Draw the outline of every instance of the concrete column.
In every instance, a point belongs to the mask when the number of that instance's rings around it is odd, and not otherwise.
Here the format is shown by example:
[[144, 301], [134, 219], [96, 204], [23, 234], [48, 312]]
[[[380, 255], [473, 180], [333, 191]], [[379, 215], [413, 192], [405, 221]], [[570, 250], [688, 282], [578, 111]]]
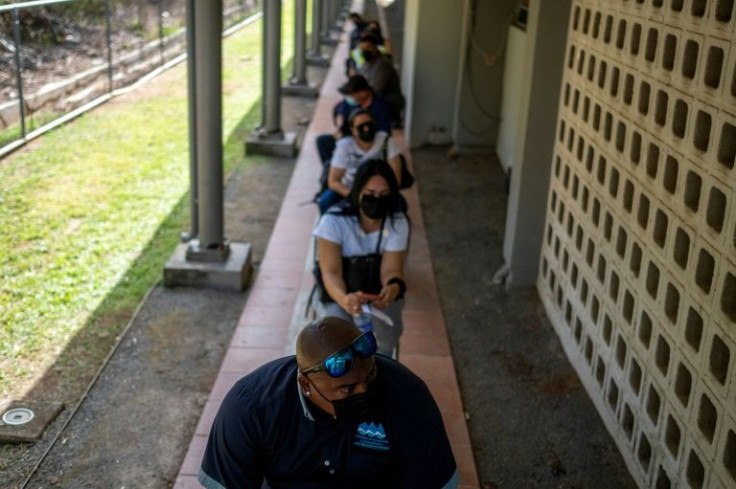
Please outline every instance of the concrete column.
[[331, 0], [318, 0], [322, 5], [321, 9], [320, 34], [320, 42], [325, 45], [334, 46], [338, 44], [338, 39], [332, 37], [331, 34], [332, 10], [331, 5]]
[[342, 27], [340, 17], [340, 0], [328, 0], [330, 8], [330, 29], [331, 29], [337, 32], [342, 32]]
[[196, 19], [194, 32], [195, 42], [195, 74], [196, 86], [195, 99], [197, 143], [198, 195], [199, 246], [191, 246], [192, 254], [187, 257], [194, 260], [206, 257], [208, 262], [216, 256], [224, 260], [228, 252], [224, 237], [223, 210], [222, 125], [222, 97], [221, 82], [222, 60], [221, 54], [222, 10], [222, 0], [213, 0], [205, 6], [206, 0], [196, 0], [195, 5]]
[[190, 121], [196, 128], [191, 132], [196, 138], [190, 158], [196, 157], [196, 169], [191, 176], [196, 182], [198, 201], [196, 208], [199, 227], [198, 238], [179, 245], [164, 268], [164, 286], [183, 285], [207, 286], [243, 290], [250, 270], [250, 254], [251, 248], [249, 244], [229, 244], [224, 237], [224, 222], [223, 175], [221, 58], [222, 32], [222, 0], [194, 0], [187, 3], [187, 28], [195, 48], [188, 50], [193, 59], [189, 60], [190, 78]]
[[194, 28], [195, 21], [194, 16], [195, 4], [195, 0], [186, 0], [186, 21], [187, 25], [186, 34], [187, 50], [188, 102], [189, 142], [190, 176], [190, 230], [187, 234], [182, 233], [182, 241], [187, 241], [198, 237], [198, 213], [197, 160], [197, 122], [195, 98], [196, 90], [196, 56], [194, 50], [195, 43]]
[[280, 118], [281, 114], [280, 50], [281, 34], [281, 1], [266, 1], [263, 5], [264, 23], [263, 27], [262, 96], [262, 117], [260, 125], [247, 140], [245, 148], [246, 154], [259, 154], [292, 157], [296, 154], [296, 133], [290, 133], [286, 134], [282, 131]]
[[330, 61], [321, 55], [321, 34], [322, 0], [312, 0], [312, 22], [310, 38], [310, 47], [306, 58], [307, 64], [317, 66], [323, 66], [325, 67], [330, 65]]
[[532, 2], [530, 7], [524, 73], [522, 80], [521, 99], [514, 157], [514, 167], [512, 172], [504, 241], [504, 256], [508, 272], [506, 287], [525, 286], [534, 286], [537, 280], [549, 187], [550, 172], [553, 156], [555, 130], [565, 52], [565, 45], [571, 0], [562, 0], [558, 2]]
[[262, 116], [260, 129], [264, 134], [281, 136], [280, 117], [281, 108], [280, 97], [280, 72], [281, 22], [281, 1], [266, 1], [263, 6], [264, 12], [264, 20], [262, 46], [263, 57], [262, 66], [262, 79], [263, 83], [262, 102]]
[[285, 95], [290, 95], [315, 97], [319, 94], [314, 85], [308, 82], [306, 74], [306, 30], [307, 0], [295, 0], [294, 46], [293, 67], [292, 76], [282, 90]]

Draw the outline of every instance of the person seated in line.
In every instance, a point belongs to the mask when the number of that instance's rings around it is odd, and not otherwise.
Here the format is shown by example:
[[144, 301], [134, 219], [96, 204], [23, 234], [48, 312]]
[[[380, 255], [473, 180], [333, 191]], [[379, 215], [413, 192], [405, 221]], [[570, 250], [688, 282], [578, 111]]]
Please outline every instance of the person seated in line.
[[397, 488], [450, 489], [458, 487], [460, 477], [439, 409], [425, 383], [407, 368], [394, 360], [375, 354], [376, 344], [372, 333], [363, 333], [352, 324], [340, 318], [326, 317], [314, 321], [303, 328], [296, 339], [296, 354], [269, 362], [236, 382], [224, 399], [213, 423], [198, 476], [199, 482], [208, 489], [261, 489], [264, 479], [270, 489], [356, 489]]
[[327, 182], [329, 188], [320, 195], [318, 202], [320, 214], [324, 214], [327, 209], [339, 202], [348, 195], [352, 187], [355, 173], [360, 165], [365, 161], [376, 158], [385, 159], [394, 171], [399, 187], [401, 186], [401, 169], [400, 150], [394, 141], [386, 132], [378, 131], [370, 111], [361, 107], [353, 110], [348, 118], [351, 136], [345, 137], [337, 141], [335, 150], [331, 159]]
[[349, 19], [353, 24], [353, 28], [350, 33], [350, 50], [354, 49], [364, 30], [369, 24], [358, 12], [351, 12], [349, 15]]
[[322, 315], [342, 317], [350, 320], [352, 316], [361, 312], [361, 305], [370, 301], [372, 307], [379, 309], [392, 320], [393, 326], [377, 318], [373, 317], [373, 326], [382, 354], [391, 355], [397, 347], [399, 338], [403, 330], [402, 313], [406, 288], [404, 280], [404, 262], [408, 246], [410, 226], [408, 218], [401, 208], [399, 193], [394, 171], [384, 160], [372, 159], [363, 163], [356, 172], [352, 188], [346, 199], [326, 212], [321, 218], [313, 234], [317, 239], [317, 256], [319, 272], [315, 278], [323, 307]]
[[390, 60], [392, 57], [392, 49], [390, 39], [383, 36], [379, 22], [376, 20], [372, 20], [367, 22], [366, 26], [362, 32], [362, 35], [372, 35], [377, 38], [378, 46], [380, 52]]
[[383, 47], [388, 40], [383, 37], [380, 24], [376, 19], [368, 21], [364, 30], [364, 34], [370, 34], [377, 38], [378, 44]]
[[335, 149], [336, 141], [351, 134], [348, 124], [348, 117], [355, 108], [359, 107], [370, 110], [378, 130], [391, 134], [391, 121], [389, 107], [385, 100], [375, 94], [365, 78], [359, 74], [349, 78], [338, 90], [344, 97], [342, 101], [335, 106], [333, 113], [333, 121], [337, 130], [332, 134], [324, 134], [316, 137], [316, 144], [321, 162], [325, 163], [330, 160]]
[[379, 24], [377, 20], [372, 20], [365, 23], [358, 36], [355, 40], [351, 39], [349, 55], [346, 64], [347, 68], [346, 75], [351, 76], [359, 73], [359, 69], [365, 61], [361, 51], [358, 46], [359, 39], [365, 35], [371, 35], [376, 39], [379, 52], [383, 54], [386, 58], [391, 59], [392, 55], [390, 41], [384, 38]]
[[349, 15], [349, 19], [353, 24], [353, 28], [350, 32], [349, 37], [349, 44], [348, 57], [346, 60], [346, 76], [349, 76], [355, 72], [355, 64], [352, 55], [353, 50], [356, 49], [357, 44], [365, 29], [368, 26], [368, 22], [357, 12], [351, 12]]
[[384, 99], [389, 106], [392, 123], [399, 124], [404, 106], [404, 98], [402, 94], [399, 75], [390, 59], [383, 55], [378, 48], [378, 40], [374, 35], [366, 34], [361, 37], [358, 46], [365, 62], [358, 68], [358, 73], [364, 76], [373, 91]]

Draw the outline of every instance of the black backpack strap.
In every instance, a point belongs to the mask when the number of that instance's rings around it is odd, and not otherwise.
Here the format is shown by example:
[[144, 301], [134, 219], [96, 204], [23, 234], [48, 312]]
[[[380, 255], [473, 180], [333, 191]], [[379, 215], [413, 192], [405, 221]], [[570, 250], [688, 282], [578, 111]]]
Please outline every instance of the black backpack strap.
[[385, 216], [382, 220], [381, 225], [379, 232], [379, 236], [375, 252], [376, 255], [382, 254], [380, 252], [380, 247], [382, 240], [384, 227], [386, 219]]

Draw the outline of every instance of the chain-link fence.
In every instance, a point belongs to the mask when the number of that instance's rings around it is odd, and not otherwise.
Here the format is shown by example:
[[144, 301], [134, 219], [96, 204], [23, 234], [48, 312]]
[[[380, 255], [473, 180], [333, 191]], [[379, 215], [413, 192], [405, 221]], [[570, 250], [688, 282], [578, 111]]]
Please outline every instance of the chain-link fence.
[[[181, 56], [186, 50], [186, 0], [44, 0], [11, 4], [0, 0], [0, 157], [42, 132], [107, 99], [114, 90], [129, 85], [148, 73]], [[253, 14], [257, 7], [257, 0], [223, 0], [224, 27], [229, 28]]]

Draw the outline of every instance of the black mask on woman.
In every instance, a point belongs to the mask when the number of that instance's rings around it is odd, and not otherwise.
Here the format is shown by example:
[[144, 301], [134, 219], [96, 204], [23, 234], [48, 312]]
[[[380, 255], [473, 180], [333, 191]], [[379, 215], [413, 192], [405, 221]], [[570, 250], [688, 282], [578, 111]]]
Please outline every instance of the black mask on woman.
[[381, 219], [386, 217], [390, 207], [391, 199], [391, 195], [385, 195], [380, 197], [376, 197], [371, 195], [364, 195], [360, 202], [362, 211], [368, 218], [375, 219]]
[[376, 128], [374, 124], [370, 124], [366, 123], [361, 125], [358, 129], [358, 136], [362, 141], [366, 142], [370, 142], [374, 141], [376, 133]]

